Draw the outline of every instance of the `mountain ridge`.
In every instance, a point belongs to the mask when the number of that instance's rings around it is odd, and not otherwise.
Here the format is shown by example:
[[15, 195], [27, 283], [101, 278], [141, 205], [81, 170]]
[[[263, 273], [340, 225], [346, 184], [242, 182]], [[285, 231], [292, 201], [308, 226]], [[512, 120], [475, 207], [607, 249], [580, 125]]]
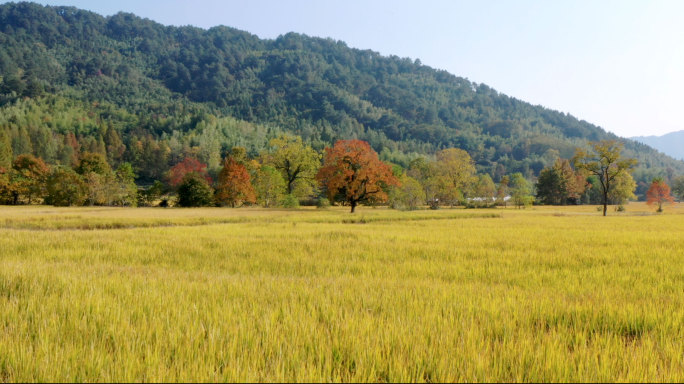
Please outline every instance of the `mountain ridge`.
[[684, 160], [684, 130], [672, 132], [663, 135], [637, 136], [629, 138], [633, 140], [650, 146], [667, 155], [679, 160]]

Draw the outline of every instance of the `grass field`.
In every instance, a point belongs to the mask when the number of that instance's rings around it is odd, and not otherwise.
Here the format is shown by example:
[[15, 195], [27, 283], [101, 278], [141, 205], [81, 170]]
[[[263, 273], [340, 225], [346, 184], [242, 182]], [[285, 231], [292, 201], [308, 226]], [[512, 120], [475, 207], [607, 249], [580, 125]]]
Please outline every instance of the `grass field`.
[[535, 207], [530, 209], [452, 210], [402, 212], [362, 207], [353, 216], [344, 209], [317, 210], [207, 209], [147, 209], [0, 207], [0, 381], [559, 381], [684, 381], [684, 207], [669, 207], [659, 216], [643, 204], [631, 203], [627, 212], [601, 217], [594, 207]]

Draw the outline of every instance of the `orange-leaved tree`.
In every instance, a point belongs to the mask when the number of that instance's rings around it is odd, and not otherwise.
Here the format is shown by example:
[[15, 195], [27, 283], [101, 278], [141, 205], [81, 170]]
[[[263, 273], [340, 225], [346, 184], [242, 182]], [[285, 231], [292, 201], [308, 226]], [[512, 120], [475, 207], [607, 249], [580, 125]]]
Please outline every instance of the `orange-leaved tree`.
[[24, 196], [28, 199], [28, 204], [31, 204], [33, 197], [44, 197], [46, 183], [50, 170], [49, 166], [39, 157], [36, 157], [30, 154], [21, 154], [15, 160], [13, 166], [15, 173], [15, 181], [18, 193]]
[[228, 205], [232, 207], [236, 207], [246, 203], [256, 203], [256, 197], [249, 173], [244, 165], [231, 156], [229, 156], [224, 160], [224, 165], [218, 176], [218, 182], [216, 190], [216, 199], [219, 204], [224, 205]]
[[355, 210], [356, 206], [360, 203], [371, 201], [384, 202], [388, 197], [386, 190], [391, 185], [399, 186], [399, 181], [393, 174], [390, 166], [380, 161], [378, 155], [367, 142], [359, 140], [342, 140], [336, 142], [332, 148], [328, 147], [325, 151], [323, 167], [317, 173], [316, 178], [324, 187], [330, 201], [342, 201], [350, 204], [352, 214]]
[[671, 194], [670, 188], [665, 182], [662, 178], [655, 178], [652, 182], [650, 187], [646, 194], [647, 198], [647, 204], [650, 206], [657, 204], [658, 207], [657, 212], [661, 212], [664, 210], [662, 208], [664, 204], [671, 204], [674, 202], [674, 198]]

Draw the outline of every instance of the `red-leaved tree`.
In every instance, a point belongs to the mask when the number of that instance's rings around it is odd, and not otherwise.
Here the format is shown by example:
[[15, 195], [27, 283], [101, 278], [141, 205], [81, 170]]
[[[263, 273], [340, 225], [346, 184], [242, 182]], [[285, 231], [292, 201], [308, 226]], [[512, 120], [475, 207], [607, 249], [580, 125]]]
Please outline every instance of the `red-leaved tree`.
[[350, 204], [352, 214], [359, 203], [370, 201], [385, 202], [388, 197], [386, 191], [387, 187], [400, 184], [388, 165], [379, 160], [378, 154], [373, 150], [367, 142], [358, 140], [342, 140], [336, 142], [333, 148], [325, 148], [324, 164], [315, 177], [324, 187], [331, 201], [342, 201]]
[[216, 199], [219, 204], [226, 205], [233, 207], [239, 206], [245, 203], [256, 203], [256, 198], [254, 190], [252, 185], [250, 176], [245, 166], [237, 161], [231, 155], [225, 159], [223, 167], [218, 176], [218, 184], [216, 190]]
[[661, 212], [664, 210], [662, 208], [664, 204], [670, 204], [674, 203], [674, 198], [671, 194], [670, 188], [665, 182], [662, 178], [657, 178], [652, 181], [652, 183], [650, 187], [646, 194], [647, 198], [647, 203], [650, 207], [657, 204], [658, 207], [657, 212]]
[[185, 175], [195, 172], [204, 178], [210, 185], [212, 182], [211, 178], [208, 176], [206, 171], [207, 165], [202, 163], [196, 159], [191, 157], [186, 157], [183, 161], [173, 166], [169, 171], [168, 175], [169, 185], [175, 188], [181, 184]]

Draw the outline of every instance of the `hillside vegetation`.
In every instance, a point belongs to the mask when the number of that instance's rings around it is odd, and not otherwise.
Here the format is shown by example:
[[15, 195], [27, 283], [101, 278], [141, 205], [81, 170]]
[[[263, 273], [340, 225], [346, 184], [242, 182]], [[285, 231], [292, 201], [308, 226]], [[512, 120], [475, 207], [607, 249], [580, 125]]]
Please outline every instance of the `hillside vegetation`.
[[[2, 145], [11, 147], [11, 157], [30, 152], [52, 164], [71, 164], [81, 151], [105, 153], [113, 168], [123, 161], [133, 164], [139, 184], [161, 179], [165, 171], [190, 154], [215, 170], [233, 146], [244, 146], [253, 157], [266, 146], [269, 139], [281, 133], [297, 134], [319, 151], [338, 140], [356, 138], [368, 141], [383, 159], [405, 167], [420, 154], [429, 156], [441, 149], [454, 147], [466, 150], [475, 161], [478, 171], [490, 174], [496, 183], [505, 175], [518, 172], [533, 180], [545, 166], [551, 166], [557, 157], [568, 158], [588, 141], [616, 138], [600, 128], [569, 115], [532, 105], [502, 94], [484, 84], [479, 84], [421, 64], [418, 60], [381, 55], [373, 51], [352, 49], [342, 42], [289, 33], [274, 40], [263, 40], [249, 33], [222, 26], [207, 29], [165, 26], [124, 12], [108, 17], [70, 7], [46, 7], [31, 3], [9, 3], [0, 6], [0, 136], [0, 164], [3, 156]], [[625, 156], [640, 160], [635, 179], [644, 186], [656, 175], [684, 174], [684, 164], [636, 142], [625, 140]]]

